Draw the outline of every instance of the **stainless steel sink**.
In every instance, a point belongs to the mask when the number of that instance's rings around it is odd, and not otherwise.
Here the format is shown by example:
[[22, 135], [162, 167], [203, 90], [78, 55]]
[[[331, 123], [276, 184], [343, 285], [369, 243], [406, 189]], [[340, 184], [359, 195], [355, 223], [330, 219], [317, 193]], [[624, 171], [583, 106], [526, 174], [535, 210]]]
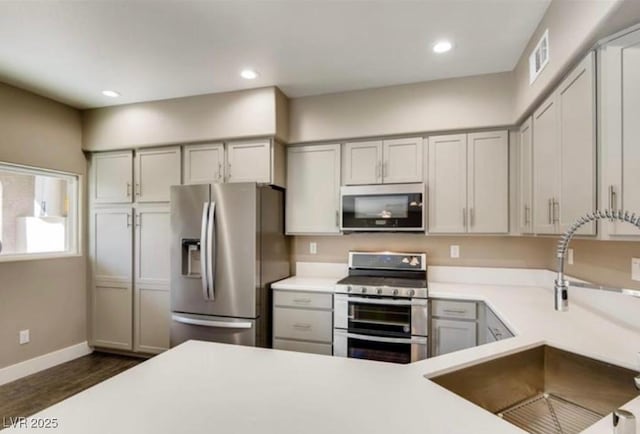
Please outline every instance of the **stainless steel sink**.
[[578, 433], [609, 413], [636, 397], [639, 393], [634, 386], [634, 377], [638, 374], [633, 371], [547, 346], [542, 346], [431, 378], [434, 382], [531, 433]]

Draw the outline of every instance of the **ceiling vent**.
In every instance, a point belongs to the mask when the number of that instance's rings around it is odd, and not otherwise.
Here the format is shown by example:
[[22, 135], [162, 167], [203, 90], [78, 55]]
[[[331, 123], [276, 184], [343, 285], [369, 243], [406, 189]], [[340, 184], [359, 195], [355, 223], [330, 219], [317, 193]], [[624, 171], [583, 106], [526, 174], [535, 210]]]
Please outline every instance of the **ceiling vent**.
[[537, 78], [549, 61], [549, 33], [547, 28], [529, 58], [530, 85], [537, 79]]

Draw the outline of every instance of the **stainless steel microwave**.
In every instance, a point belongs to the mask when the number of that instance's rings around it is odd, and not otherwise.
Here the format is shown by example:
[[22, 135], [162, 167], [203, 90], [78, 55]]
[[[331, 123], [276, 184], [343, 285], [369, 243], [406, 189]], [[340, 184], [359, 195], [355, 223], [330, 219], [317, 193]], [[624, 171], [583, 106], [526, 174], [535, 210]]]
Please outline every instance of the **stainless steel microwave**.
[[345, 232], [362, 231], [406, 231], [423, 232], [425, 227], [425, 207], [424, 202], [425, 190], [424, 183], [408, 184], [371, 185], [361, 186], [341, 186], [341, 230]]

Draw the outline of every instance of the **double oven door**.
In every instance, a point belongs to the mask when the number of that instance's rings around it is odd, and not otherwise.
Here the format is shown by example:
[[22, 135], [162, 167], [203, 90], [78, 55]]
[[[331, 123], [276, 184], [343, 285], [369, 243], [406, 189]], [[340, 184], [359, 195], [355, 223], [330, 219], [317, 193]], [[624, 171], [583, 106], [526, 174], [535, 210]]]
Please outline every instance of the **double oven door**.
[[334, 308], [334, 355], [338, 356], [401, 363], [408, 363], [427, 358], [428, 344], [428, 311], [426, 299], [403, 299], [387, 297], [372, 297], [341, 294], [336, 294]]

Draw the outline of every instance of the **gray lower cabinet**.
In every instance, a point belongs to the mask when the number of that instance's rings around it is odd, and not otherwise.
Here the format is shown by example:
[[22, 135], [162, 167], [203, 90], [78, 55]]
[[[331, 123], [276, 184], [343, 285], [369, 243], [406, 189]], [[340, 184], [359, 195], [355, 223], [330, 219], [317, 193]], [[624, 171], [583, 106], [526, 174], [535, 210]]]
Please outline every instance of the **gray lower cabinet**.
[[464, 349], [474, 347], [478, 344], [478, 326], [477, 322], [478, 312], [478, 304], [474, 301], [432, 300], [431, 305], [432, 310], [431, 331], [432, 351], [430, 356], [437, 356]]
[[333, 319], [333, 299], [332, 294], [273, 289], [273, 349], [279, 349], [328, 355], [332, 355]]
[[437, 299], [431, 299], [431, 357], [438, 356], [515, 336], [513, 334], [488, 306], [482, 301], [468, 301]]

